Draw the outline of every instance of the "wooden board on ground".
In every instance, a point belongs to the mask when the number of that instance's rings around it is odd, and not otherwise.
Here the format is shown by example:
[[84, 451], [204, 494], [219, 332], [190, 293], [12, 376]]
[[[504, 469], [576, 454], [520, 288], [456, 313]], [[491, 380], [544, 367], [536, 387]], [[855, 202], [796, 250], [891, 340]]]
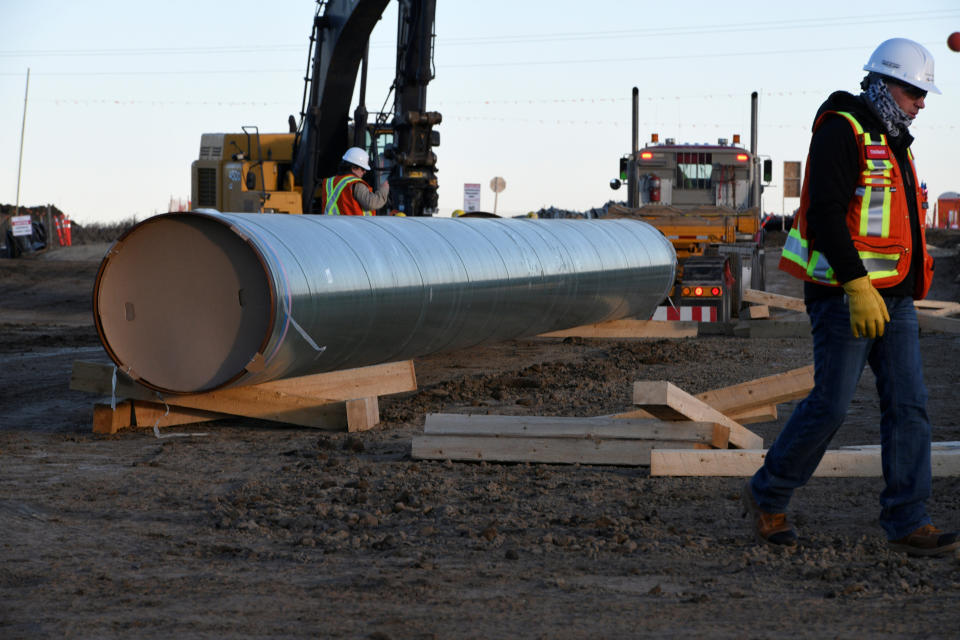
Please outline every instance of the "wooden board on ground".
[[751, 289], [744, 289], [742, 296], [742, 300], [748, 302], [796, 311], [806, 312], [806, 307], [803, 299]]
[[664, 321], [642, 320], [627, 318], [608, 322], [581, 326], [575, 328], [541, 334], [539, 337], [561, 338], [570, 337], [597, 338], [647, 338], [652, 337], [671, 338], [694, 337], [698, 335], [698, 322], [677, 321], [671, 322]]
[[[194, 410], [226, 416], [241, 416], [325, 429], [358, 431], [368, 429], [379, 421], [377, 396], [417, 390], [412, 360], [275, 381], [196, 394], [164, 396], [137, 383], [118, 371], [115, 389], [112, 381], [115, 369], [112, 365], [78, 361], [73, 366], [70, 388], [118, 398], [154, 403], [158, 405]], [[185, 424], [184, 418], [169, 424]]]
[[[680, 449], [659, 448], [651, 452], [651, 476], [708, 476], [751, 477], [762, 465], [767, 450], [711, 450], [691, 451]], [[813, 475], [819, 477], [882, 477], [880, 446], [864, 446], [828, 450]], [[960, 476], [960, 443], [934, 443], [932, 450], [932, 467], [934, 477]]]
[[741, 425], [775, 421], [778, 419], [778, 409], [775, 404], [745, 409], [741, 411], [731, 411], [724, 414]]
[[756, 449], [762, 447], [762, 438], [725, 415], [705, 402], [689, 394], [671, 383], [664, 381], [638, 381], [634, 383], [633, 402], [656, 417], [666, 420], [683, 420], [716, 422], [730, 428], [730, 444], [743, 449]]
[[960, 303], [949, 301], [925, 300], [915, 300], [914, 305], [917, 310], [926, 312], [930, 315], [941, 316], [947, 316], [960, 313]]
[[674, 448], [726, 446], [730, 430], [724, 426], [706, 422], [679, 422], [667, 423], [657, 420], [624, 420], [608, 418], [577, 418], [567, 417], [430, 414], [425, 421], [424, 434], [413, 437], [411, 456], [416, 459], [482, 460], [504, 462], [529, 462], [563, 464], [648, 465], [652, 448], [663, 446]]
[[960, 334], [960, 320], [936, 315], [926, 311], [918, 311], [917, 314], [919, 328], [923, 331], [938, 333]]
[[732, 413], [746, 412], [750, 410], [800, 399], [808, 395], [814, 385], [814, 365], [810, 365], [782, 373], [751, 380], [738, 384], [701, 393], [695, 397], [728, 416]]

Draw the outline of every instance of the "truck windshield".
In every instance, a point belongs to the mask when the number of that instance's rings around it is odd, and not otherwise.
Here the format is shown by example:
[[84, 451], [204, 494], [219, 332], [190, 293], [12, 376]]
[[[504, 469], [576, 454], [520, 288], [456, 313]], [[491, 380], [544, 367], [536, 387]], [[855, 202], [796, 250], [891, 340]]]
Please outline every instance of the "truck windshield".
[[711, 189], [712, 161], [712, 154], [697, 152], [679, 152], [677, 156], [677, 172], [675, 189]]

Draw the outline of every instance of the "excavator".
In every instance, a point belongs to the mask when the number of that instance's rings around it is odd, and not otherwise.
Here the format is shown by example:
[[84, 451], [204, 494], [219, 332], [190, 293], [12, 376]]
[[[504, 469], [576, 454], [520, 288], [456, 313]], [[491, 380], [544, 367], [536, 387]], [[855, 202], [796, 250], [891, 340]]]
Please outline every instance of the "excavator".
[[[309, 54], [299, 121], [290, 114], [286, 133], [260, 133], [258, 126], [243, 126], [240, 133], [202, 133], [200, 152], [191, 169], [191, 196], [193, 209], [211, 208], [221, 211], [301, 214], [320, 212], [320, 192], [323, 178], [334, 175], [345, 150], [353, 145], [367, 149], [372, 163], [368, 182], [375, 185], [389, 178], [391, 199], [380, 213], [430, 217], [437, 209], [437, 159], [433, 149], [439, 145], [439, 132], [433, 129], [442, 121], [441, 114], [426, 110], [427, 84], [434, 78], [433, 53], [436, 0], [399, 0], [395, 78], [389, 91], [394, 95], [392, 112], [369, 114], [365, 106], [369, 38], [390, 0], [318, 0], [309, 41]], [[360, 72], [359, 101], [350, 119], [350, 105]]]

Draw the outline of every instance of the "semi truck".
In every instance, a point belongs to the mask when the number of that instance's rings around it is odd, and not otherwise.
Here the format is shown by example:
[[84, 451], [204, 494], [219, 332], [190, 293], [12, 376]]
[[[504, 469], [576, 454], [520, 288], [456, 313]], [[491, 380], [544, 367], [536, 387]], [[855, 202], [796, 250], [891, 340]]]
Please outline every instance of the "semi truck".
[[673, 137], [660, 140], [656, 133], [643, 148], [638, 147], [639, 92], [636, 86], [633, 90], [632, 152], [620, 158], [620, 177], [611, 180], [610, 187], [617, 190], [626, 183], [627, 200], [625, 205], [614, 204], [608, 208], [607, 217], [629, 217], [644, 220], [659, 229], [673, 243], [678, 259], [677, 278], [668, 298], [653, 317], [659, 320], [691, 320], [705, 322], [727, 322], [737, 315], [742, 304], [742, 294], [745, 288], [764, 289], [764, 258], [760, 202], [763, 183], [769, 182], [772, 162], [757, 155], [757, 92], [751, 94], [751, 144], [749, 150], [742, 145], [739, 134], [717, 140], [715, 144], [678, 143]]

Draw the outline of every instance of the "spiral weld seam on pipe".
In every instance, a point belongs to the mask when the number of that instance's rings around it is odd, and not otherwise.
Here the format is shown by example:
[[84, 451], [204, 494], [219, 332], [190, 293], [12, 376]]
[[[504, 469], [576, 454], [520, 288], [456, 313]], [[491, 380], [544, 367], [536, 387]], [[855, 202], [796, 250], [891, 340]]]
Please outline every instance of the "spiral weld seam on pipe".
[[400, 360], [627, 317], [650, 317], [672, 286], [677, 260], [672, 246], [657, 229], [640, 220], [617, 220], [351, 217], [203, 212], [172, 213], [147, 219], [128, 231], [105, 256], [97, 275], [94, 291], [94, 321], [107, 353], [122, 370], [133, 372], [139, 382], [164, 393], [189, 393]]

